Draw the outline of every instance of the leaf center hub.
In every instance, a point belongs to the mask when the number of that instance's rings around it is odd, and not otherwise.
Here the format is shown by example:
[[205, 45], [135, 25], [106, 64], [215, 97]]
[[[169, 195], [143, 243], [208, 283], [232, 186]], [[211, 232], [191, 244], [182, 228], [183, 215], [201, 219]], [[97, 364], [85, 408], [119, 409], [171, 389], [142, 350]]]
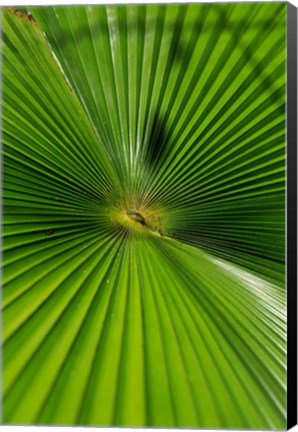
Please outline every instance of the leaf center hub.
[[133, 211], [127, 211], [126, 213], [129, 218], [135, 222], [139, 223], [143, 226], [147, 225], [146, 224], [145, 219], [139, 212]]

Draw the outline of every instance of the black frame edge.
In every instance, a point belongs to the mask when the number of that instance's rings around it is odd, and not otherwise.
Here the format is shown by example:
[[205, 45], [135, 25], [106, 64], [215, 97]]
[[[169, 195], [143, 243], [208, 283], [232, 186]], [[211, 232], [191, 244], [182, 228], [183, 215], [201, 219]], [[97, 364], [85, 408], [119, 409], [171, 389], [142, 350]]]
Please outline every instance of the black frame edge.
[[291, 4], [287, 2], [287, 302], [288, 306], [287, 337], [287, 429], [294, 427], [297, 423], [297, 8]]

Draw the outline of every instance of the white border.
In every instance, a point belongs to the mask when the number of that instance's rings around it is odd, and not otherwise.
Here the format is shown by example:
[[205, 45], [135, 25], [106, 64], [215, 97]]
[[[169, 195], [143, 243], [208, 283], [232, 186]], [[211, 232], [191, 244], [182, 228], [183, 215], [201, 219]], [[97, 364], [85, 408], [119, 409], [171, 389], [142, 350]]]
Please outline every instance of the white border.
[[[82, 0], [45, 0], [47, 1], [29, 0], [25, 1], [19, 0], [5, 0], [0, 6], [34, 6], [40, 5], [44, 6], [49, 5], [81, 5], [88, 4], [92, 5], [97, 4], [116, 4], [139, 3], [197, 3], [198, 0], [174, 0], [171, 1], [167, 0], [109, 0], [102, 1], [94, 0], [86, 0], [85, 2]], [[137, 432], [142, 432], [149, 429], [137, 428], [130, 429], [128, 428], [80, 427], [42, 426], [4, 426], [0, 425], [1, 432], [51, 432], [52, 428], [54, 432], [65, 432], [69, 431], [78, 432], [122, 432], [126, 431]], [[210, 0], [200, 0], [198, 1], [201, 3], [217, 3], [226, 2], [228, 1]], [[152, 431], [171, 432], [177, 431], [180, 429], [152, 429]], [[298, 7], [298, 0], [292, 0], [289, 2]], [[296, 426], [290, 431], [298, 432], [298, 426]], [[259, 0], [246, 0], [246, 2], [258, 2]], [[194, 431], [187, 429], [182, 429], [183, 432]], [[211, 429], [208, 429], [209, 432], [219, 432], [219, 430], [215, 431]], [[239, 0], [229, 0], [229, 2], [239, 2]], [[264, 2], [271, 2], [275, 0], [262, 0]], [[233, 432], [241, 432], [237, 430], [233, 430]], [[222, 432], [226, 430], [221, 429]], [[253, 430], [248, 431], [253, 432]]]
[[[206, 3], [224, 3], [228, 2], [230, 3], [235, 2], [239, 3], [239, 0], [220, 0], [222, 1], [214, 0], [151, 0], [101, 0], [103, 1], [95, 0], [48, 0], [44, 1], [36, 0], [4, 0], [4, 2], [1, 1], [1, 6], [20, 6], [43, 5], [43, 6], [50, 5], [85, 5], [104, 4], [108, 4], [147, 3]], [[286, 0], [245, 0], [245, 2], [256, 2], [263, 1], [261, 2], [284, 1]], [[298, 0], [292, 0], [289, 2], [298, 7]]]

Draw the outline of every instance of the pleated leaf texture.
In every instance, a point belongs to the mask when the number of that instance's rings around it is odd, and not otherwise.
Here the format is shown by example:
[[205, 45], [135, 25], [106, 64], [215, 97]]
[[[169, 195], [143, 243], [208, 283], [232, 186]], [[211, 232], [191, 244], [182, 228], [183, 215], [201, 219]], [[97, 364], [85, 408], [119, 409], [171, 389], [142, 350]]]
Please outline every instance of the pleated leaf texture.
[[285, 113], [286, 3], [258, 3], [40, 7], [22, 11], [2, 8], [2, 91], [3, 102], [2, 123], [4, 195], [3, 283], [3, 422], [7, 424], [27, 424], [262, 429], [284, 429], [286, 425], [286, 312], [285, 285]]

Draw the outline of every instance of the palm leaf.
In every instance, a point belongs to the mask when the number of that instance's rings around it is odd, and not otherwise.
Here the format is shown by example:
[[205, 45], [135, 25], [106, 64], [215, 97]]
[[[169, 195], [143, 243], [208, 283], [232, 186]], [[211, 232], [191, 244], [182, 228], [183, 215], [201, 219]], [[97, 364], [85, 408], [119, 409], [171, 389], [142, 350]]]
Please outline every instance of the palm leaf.
[[3, 377], [4, 423], [110, 425], [175, 427], [281, 429], [285, 427], [286, 361], [286, 312], [284, 279], [285, 127], [285, 3], [246, 4], [52, 7], [31, 9], [32, 14], [3, 9], [3, 82], [4, 204]]

